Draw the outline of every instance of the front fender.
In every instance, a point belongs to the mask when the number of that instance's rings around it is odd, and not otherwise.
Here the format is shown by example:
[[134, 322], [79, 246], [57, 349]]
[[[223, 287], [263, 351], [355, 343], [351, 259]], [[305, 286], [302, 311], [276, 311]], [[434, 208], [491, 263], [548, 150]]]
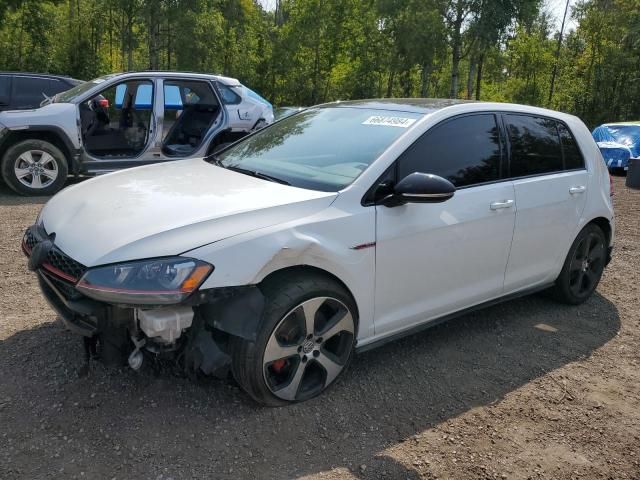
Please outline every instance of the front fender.
[[[183, 254], [207, 261], [215, 266], [215, 270], [200, 289], [204, 289], [258, 284], [271, 273], [290, 267], [309, 266], [325, 271], [341, 280], [351, 292], [357, 305], [360, 317], [359, 338], [365, 338], [373, 333], [373, 298], [375, 282], [375, 212], [373, 207], [360, 207], [357, 213], [345, 212], [335, 207], [331, 207], [303, 221], [292, 222], [254, 231], [195, 249]], [[359, 245], [367, 245], [372, 248], [354, 249]]]

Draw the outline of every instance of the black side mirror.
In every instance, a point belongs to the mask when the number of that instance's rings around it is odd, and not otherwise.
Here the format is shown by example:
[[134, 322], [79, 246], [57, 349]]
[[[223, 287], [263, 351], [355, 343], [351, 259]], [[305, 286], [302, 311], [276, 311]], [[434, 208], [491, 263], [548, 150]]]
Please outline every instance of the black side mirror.
[[453, 197], [456, 189], [454, 185], [448, 180], [442, 177], [435, 175], [415, 172], [405, 177], [395, 185], [393, 193], [383, 199], [382, 204], [389, 207], [398, 206], [407, 203], [436, 203], [443, 202]]

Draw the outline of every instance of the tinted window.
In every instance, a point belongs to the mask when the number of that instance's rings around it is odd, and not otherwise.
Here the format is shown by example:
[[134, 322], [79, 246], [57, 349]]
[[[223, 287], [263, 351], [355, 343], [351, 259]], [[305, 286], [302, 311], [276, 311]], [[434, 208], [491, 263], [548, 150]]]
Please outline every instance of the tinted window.
[[550, 119], [525, 115], [505, 115], [507, 127], [511, 148], [511, 176], [515, 177], [563, 171], [562, 154], [556, 121]]
[[70, 89], [72, 85], [70, 85], [65, 82], [55, 79], [48, 79], [46, 87], [44, 92], [47, 96], [51, 96], [63, 91]]
[[582, 155], [572, 134], [564, 124], [558, 122], [558, 130], [561, 140], [564, 159], [564, 166], [566, 170], [577, 169], [584, 168], [584, 161]]
[[8, 104], [10, 99], [11, 80], [11, 76], [0, 76], [0, 103]]
[[398, 178], [401, 179], [414, 172], [419, 172], [435, 174], [446, 178], [458, 187], [498, 180], [500, 176], [500, 167], [501, 153], [499, 133], [494, 114], [484, 114], [460, 117], [450, 120], [431, 129], [403, 153], [398, 164]]
[[29, 77], [18, 77], [15, 77], [13, 91], [13, 106], [19, 108], [35, 108], [39, 106], [42, 101], [46, 99], [45, 95], [49, 96], [53, 95], [51, 87], [51, 81], [45, 78]]

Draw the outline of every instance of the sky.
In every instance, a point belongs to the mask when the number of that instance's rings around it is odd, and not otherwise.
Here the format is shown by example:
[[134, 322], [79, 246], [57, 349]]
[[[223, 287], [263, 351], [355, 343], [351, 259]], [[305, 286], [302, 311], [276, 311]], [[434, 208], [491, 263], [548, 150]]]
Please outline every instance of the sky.
[[[556, 29], [560, 29], [566, 3], [566, 0], [546, 0], [545, 4], [555, 20]], [[569, 0], [570, 4], [569, 10], [567, 14], [567, 20], [565, 24], [565, 33], [571, 29], [575, 29], [577, 25], [575, 21], [571, 19], [571, 6], [575, 5], [575, 0]]]

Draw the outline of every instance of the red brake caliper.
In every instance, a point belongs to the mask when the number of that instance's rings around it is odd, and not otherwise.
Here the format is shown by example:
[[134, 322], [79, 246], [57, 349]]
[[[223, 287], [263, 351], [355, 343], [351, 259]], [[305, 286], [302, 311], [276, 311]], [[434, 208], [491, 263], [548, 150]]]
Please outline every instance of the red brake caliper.
[[286, 364], [286, 360], [284, 359], [280, 359], [275, 361], [271, 364], [272, 368], [276, 373], [280, 373], [285, 366]]

